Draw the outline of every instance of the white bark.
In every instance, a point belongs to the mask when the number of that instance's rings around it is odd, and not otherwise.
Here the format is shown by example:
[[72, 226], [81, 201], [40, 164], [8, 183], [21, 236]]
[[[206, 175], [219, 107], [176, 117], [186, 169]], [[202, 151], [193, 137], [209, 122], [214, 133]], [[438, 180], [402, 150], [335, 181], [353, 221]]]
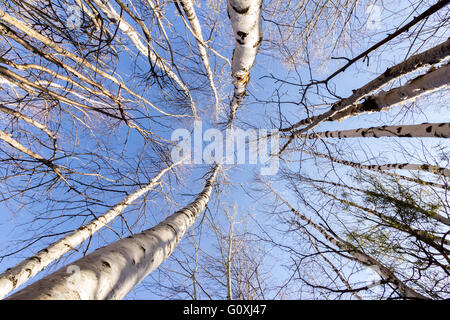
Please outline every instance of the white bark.
[[382, 91], [372, 97], [372, 103], [377, 106], [377, 109], [382, 109], [399, 103], [403, 103], [411, 101], [425, 94], [427, 94], [437, 90], [441, 90], [450, 86], [450, 65], [449, 63], [437, 69], [433, 68], [427, 73], [415, 78], [404, 85], [393, 89], [386, 92]]
[[439, 172], [439, 170], [449, 172], [449, 169], [441, 168], [434, 166], [427, 165], [409, 164], [396, 164], [374, 165], [366, 165], [332, 157], [328, 155], [316, 152], [312, 152], [305, 150], [300, 151], [314, 156], [321, 157], [329, 160], [333, 162], [338, 163], [356, 168], [368, 170], [381, 173], [387, 175], [398, 178], [417, 183], [423, 185], [429, 185], [435, 187], [444, 189], [448, 189], [448, 186], [437, 183], [409, 177], [388, 172], [383, 170], [405, 169], [414, 170], [422, 170], [432, 172]]
[[227, 0], [227, 11], [230, 18], [234, 36], [236, 40], [236, 45], [233, 54], [231, 71], [234, 79], [234, 94], [230, 106], [231, 111], [229, 121], [231, 123], [238, 107], [244, 99], [247, 85], [250, 79], [250, 70], [254, 63], [258, 49], [262, 41], [261, 12], [262, 0]]
[[19, 286], [27, 281], [38, 273], [51, 263], [59, 258], [67, 252], [78, 246], [86, 239], [105, 226], [114, 219], [121, 214], [124, 209], [153, 188], [159, 181], [163, 175], [174, 167], [179, 164], [179, 162], [169, 166], [162, 170], [144, 187], [129, 195], [102, 215], [94, 219], [87, 224], [82, 226], [70, 234], [55, 242], [24, 261], [0, 274], [0, 299]]
[[[33, 300], [66, 299], [85, 299], [89, 300], [106, 299], [123, 299], [129, 291], [168, 258], [189, 227], [194, 223], [196, 219], [205, 208], [209, 200], [212, 191], [212, 187], [218, 173], [220, 166], [216, 166], [206, 183], [203, 190], [194, 201], [184, 208], [176, 212], [154, 227], [143, 232], [118, 241], [99, 249], [12, 295], [7, 299]], [[72, 274], [73, 270], [77, 271]]]
[[382, 137], [426, 137], [450, 138], [450, 123], [422, 123], [424, 124], [393, 126], [386, 126], [366, 128], [360, 128], [351, 130], [329, 131], [295, 135], [296, 138], [304, 138], [308, 139], [321, 138], [346, 138], [369, 137], [379, 138]]
[[215, 103], [215, 112], [217, 117], [219, 105], [218, 104], [219, 100], [217, 91], [214, 82], [213, 75], [210, 64], [208, 55], [205, 47], [202, 33], [202, 29], [194, 8], [192, 0], [176, 0], [180, 3], [192, 29], [193, 34], [196, 39], [197, 44], [201, 59], [205, 68], [210, 85], [214, 95]]
[[45, 133], [55, 142], [56, 138], [54, 133], [51, 131], [44, 125], [38, 122], [18, 111], [16, 111], [5, 106], [1, 104], [0, 105], [0, 111], [1, 111], [8, 114], [18, 118], [34, 126], [39, 129]]
[[361, 251], [349, 243], [341, 239], [336, 239], [330, 235], [327, 231], [302, 214], [293, 207], [268, 185], [264, 181], [264, 183], [271, 192], [287, 206], [289, 207], [292, 212], [323, 235], [329, 242], [338, 248], [348, 253], [360, 263], [367, 266], [378, 266], [375, 269], [382, 279], [387, 281], [396, 287], [404, 297], [418, 299], [430, 299], [417, 292], [408, 286], [403, 282], [389, 269], [376, 259]]
[[[341, 100], [332, 106], [329, 111], [323, 113], [315, 117], [314, 120], [305, 127], [294, 132], [298, 134], [308, 131], [327, 119], [334, 116], [338, 113], [356, 104], [365, 97], [387, 85], [394, 80], [427, 66], [441, 62], [450, 56], [450, 38], [447, 41], [437, 46], [418, 54], [417, 54], [398, 64], [393, 67], [389, 68], [382, 74], [362, 87], [353, 91], [353, 93], [350, 97]], [[303, 120], [290, 127], [288, 131], [290, 131], [300, 126], [299, 123], [305, 121]]]
[[190, 106], [194, 117], [197, 118], [197, 110], [195, 104], [187, 87], [182, 81], [162, 60], [157, 57], [153, 51], [149, 50], [148, 46], [143, 44], [139, 36], [139, 33], [118, 14], [115, 10], [107, 1], [103, 0], [91, 0], [107, 17], [110, 21], [117, 25], [120, 30], [128, 37], [141, 54], [150, 59], [150, 61], [160, 69], [166, 73], [168, 77], [172, 79], [183, 91], [189, 99]]
[[[348, 117], [368, 113], [376, 112], [386, 110], [395, 105], [411, 102], [422, 96], [438, 90], [444, 89], [450, 87], [450, 63], [437, 69], [433, 68], [423, 75], [418, 76], [402, 86], [394, 88], [386, 92], [382, 90], [376, 94], [367, 97], [364, 102], [353, 105], [325, 119], [324, 121], [340, 121]], [[317, 120], [318, 116], [312, 116], [312, 117], [304, 119], [291, 127], [279, 130], [282, 132], [290, 131], [300, 126], [309, 124]]]

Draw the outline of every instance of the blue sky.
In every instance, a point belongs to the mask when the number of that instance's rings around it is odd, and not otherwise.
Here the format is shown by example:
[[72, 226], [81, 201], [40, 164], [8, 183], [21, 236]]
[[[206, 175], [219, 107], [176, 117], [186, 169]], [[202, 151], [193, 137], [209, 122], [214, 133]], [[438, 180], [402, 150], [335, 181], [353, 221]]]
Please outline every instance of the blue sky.
[[[248, 89], [250, 94], [246, 99], [249, 104], [238, 110], [238, 120], [251, 120], [254, 125], [265, 128], [267, 124], [266, 112], [274, 110], [275, 106], [268, 107], [256, 102], [252, 97], [253, 95], [262, 100], [269, 98], [276, 83], [270, 79], [261, 77], [271, 74], [293, 82], [299, 81], [293, 73], [287, 70], [276, 57], [272, 58], [265, 52], [263, 48], [257, 58], [251, 73], [251, 81]], [[145, 213], [147, 217], [146, 222], [140, 222], [134, 227], [134, 232], [153, 226], [176, 209], [188, 203], [201, 190], [203, 183], [201, 178], [205, 173], [208, 166], [200, 165], [187, 172], [184, 183], [178, 184], [173, 178], [170, 183], [177, 188], [173, 196], [177, 204], [165, 201], [161, 195], [157, 196], [146, 207]], [[333, 80], [338, 87], [338, 93], [342, 96], [348, 96], [352, 90], [361, 86], [395, 62], [401, 61], [405, 53], [403, 48], [396, 49], [387, 45], [379, 50], [389, 52], [380, 59], [373, 59], [368, 67], [365, 62], [360, 61]], [[228, 179], [233, 184], [223, 200], [231, 204], [237, 203], [239, 212], [245, 213], [254, 212], [256, 218], [264, 216], [258, 211], [259, 205], [243, 191], [253, 185], [254, 172], [259, 170], [259, 167], [247, 164], [238, 166], [227, 171]], [[0, 213], [3, 218], [0, 221], [0, 248], [4, 250], [6, 243], [27, 237], [27, 228], [16, 228], [14, 227], [30, 220], [26, 207], [20, 211], [14, 206], [9, 210], [0, 201]], [[340, 128], [368, 127], [391, 118], [399, 111], [393, 107], [389, 112], [375, 115], [364, 115], [360, 117], [347, 119], [339, 123], [323, 123], [321, 130], [334, 130]], [[398, 24], [397, 16], [391, 17], [389, 10], [381, 10], [383, 23], [379, 33], [353, 45], [353, 52], [357, 53], [383, 37], [390, 27]], [[444, 116], [448, 122], [448, 108], [443, 101], [437, 101], [428, 114], [416, 114], [414, 119], [398, 119], [399, 123], [413, 121], [415, 123], [441, 121]], [[391, 157], [393, 144], [383, 139], [374, 139], [368, 138], [359, 149]], [[47, 239], [15, 256], [0, 260], [0, 271], [14, 265], [23, 258], [30, 255], [57, 238]], [[98, 246], [118, 239], [117, 235], [105, 228], [92, 239], [89, 253]], [[138, 153], [145, 147], [142, 139], [132, 131], [124, 152], [132, 154]], [[139, 284], [127, 298], [150, 299], [159, 297]], [[76, 228], [84, 222], [86, 217], [80, 217], [58, 227], [52, 227], [52, 232], [64, 232]], [[303, 112], [297, 105], [286, 105], [282, 107], [291, 121], [300, 119]], [[294, 86], [283, 86], [284, 100], [295, 101], [299, 96], [299, 88]], [[287, 275], [273, 253], [268, 264], [273, 266], [274, 274], [283, 280]], [[343, 64], [342, 60], [331, 60], [326, 71], [314, 75], [316, 79], [320, 79]], [[121, 58], [122, 64], [119, 68], [120, 73], [129, 73], [133, 62], [132, 58], [124, 54]], [[117, 218], [111, 226], [126, 234], [126, 229], [121, 220]], [[155, 128], [169, 139], [172, 131], [156, 124]], [[114, 135], [117, 142], [123, 141], [127, 131], [123, 130]], [[300, 68], [300, 76], [307, 80], [310, 74], [306, 68]], [[302, 168], [306, 173], [318, 170], [309, 163]], [[33, 207], [33, 211], [46, 211], [46, 206], [43, 202], [40, 208], [38, 203]], [[396, 4], [399, 8], [404, 3], [409, 5], [408, 1], [397, 2], [390, 1], [386, 6]], [[203, 122], [204, 129], [215, 126], [205, 118]], [[230, 45], [224, 54], [231, 59], [232, 48]], [[62, 265], [80, 255], [74, 255], [62, 261]], [[108, 203], [113, 204], [120, 200], [118, 195], [115, 199], [108, 199]], [[275, 187], [282, 191], [285, 185], [275, 182]], [[207, 111], [209, 103], [201, 103], [202, 109]], [[45, 229], [45, 222], [32, 227]], [[184, 31], [178, 23], [174, 26], [179, 29], [181, 35]], [[43, 272], [32, 281], [37, 280], [47, 272]], [[433, 145], [435, 141], [427, 140], [426, 144]], [[125, 215], [131, 218], [131, 213], [126, 210]], [[101, 207], [96, 207], [97, 213], [101, 213]], [[292, 203], [296, 203], [295, 199], [290, 199]], [[134, 217], [129, 221], [135, 221]]]

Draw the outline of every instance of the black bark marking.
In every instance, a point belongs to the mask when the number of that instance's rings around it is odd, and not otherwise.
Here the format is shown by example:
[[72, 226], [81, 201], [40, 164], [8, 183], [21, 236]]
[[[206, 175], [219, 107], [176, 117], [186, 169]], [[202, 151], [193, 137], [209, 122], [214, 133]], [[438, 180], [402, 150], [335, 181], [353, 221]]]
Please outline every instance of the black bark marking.
[[245, 43], [246, 42], [239, 40], [241, 39], [236, 38], [236, 40], [240, 45], [244, 45]]
[[231, 5], [231, 6], [235, 12], [237, 12], [239, 14], [247, 14], [250, 8], [250, 6], [249, 6], [245, 8], [240, 9], [235, 7], [236, 6]]
[[111, 268], [111, 265], [106, 261], [102, 261], [102, 266], [106, 268]]
[[237, 31], [237, 35], [243, 40], [245, 40], [245, 39], [248, 35], [248, 33], [241, 31]]
[[431, 132], [432, 128], [432, 126], [430, 126], [426, 128], [426, 132], [429, 132], [427, 133]]
[[40, 263], [41, 263], [41, 258], [36, 256], [34, 256], [29, 259], [31, 260], [35, 259], [36, 260]]
[[16, 287], [18, 280], [17, 281], [16, 277], [12, 276], [8, 278], [13, 284], [14, 287]]

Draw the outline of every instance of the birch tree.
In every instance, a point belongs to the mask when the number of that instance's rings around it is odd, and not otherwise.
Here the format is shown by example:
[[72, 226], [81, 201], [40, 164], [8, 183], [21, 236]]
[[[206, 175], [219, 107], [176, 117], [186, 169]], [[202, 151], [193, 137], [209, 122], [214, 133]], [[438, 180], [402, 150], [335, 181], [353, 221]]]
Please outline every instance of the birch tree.
[[11, 291], [18, 287], [34, 276], [52, 262], [56, 260], [69, 250], [76, 247], [123, 212], [125, 208], [133, 203], [137, 199], [155, 187], [164, 174], [180, 163], [175, 163], [160, 171], [147, 185], [131, 194], [102, 215], [96, 218], [87, 224], [80, 227], [69, 235], [64, 237], [16, 266], [7, 270], [7, 271], [0, 275], [0, 297], [2, 298]]
[[236, 42], [233, 54], [231, 72], [233, 78], [234, 90], [233, 97], [230, 103], [230, 112], [227, 124], [230, 125], [233, 121], [238, 107], [242, 102], [246, 94], [246, 88], [250, 79], [250, 70], [254, 63], [258, 49], [262, 41], [261, 14], [262, 0], [245, 1], [237, 0], [229, 0], [227, 3], [227, 12], [232, 26], [233, 32]]
[[[100, 249], [44, 278], [13, 295], [8, 299], [121, 299], [138, 283], [161, 264], [173, 251], [187, 230], [195, 221], [208, 204], [216, 177], [220, 169], [220, 165], [216, 165], [208, 178], [202, 191], [193, 202], [170, 216], [156, 226], [128, 238], [120, 240]], [[75, 277], [67, 270], [77, 270]]]

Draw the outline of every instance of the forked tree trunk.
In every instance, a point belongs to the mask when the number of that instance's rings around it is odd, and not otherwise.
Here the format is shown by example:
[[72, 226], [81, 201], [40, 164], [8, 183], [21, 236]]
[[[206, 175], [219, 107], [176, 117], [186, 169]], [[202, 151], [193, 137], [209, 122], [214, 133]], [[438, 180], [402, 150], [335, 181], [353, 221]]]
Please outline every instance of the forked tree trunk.
[[144, 187], [129, 195], [102, 215], [94, 219], [87, 224], [82, 226], [70, 234], [55, 242], [24, 261], [0, 274], [0, 299], [27, 281], [41, 271], [52, 262], [58, 259], [66, 253], [76, 247], [121, 214], [124, 209], [153, 188], [159, 181], [164, 174], [180, 163], [179, 162], [169, 166], [162, 170]]
[[213, 185], [220, 167], [217, 165], [212, 172], [202, 191], [191, 204], [176, 212], [154, 227], [140, 233], [118, 241], [99, 249], [16, 293], [7, 299], [41, 300], [58, 299], [86, 299], [90, 300], [107, 299], [123, 299], [129, 291], [168, 258], [185, 233], [205, 208], [209, 201]]
[[258, 49], [262, 41], [261, 12], [262, 0], [227, 0], [227, 10], [231, 23], [236, 43], [232, 59], [232, 73], [234, 88], [234, 93], [230, 105], [230, 112], [228, 124], [232, 123], [238, 107], [245, 98], [246, 88], [250, 79], [250, 70], [254, 63]]

